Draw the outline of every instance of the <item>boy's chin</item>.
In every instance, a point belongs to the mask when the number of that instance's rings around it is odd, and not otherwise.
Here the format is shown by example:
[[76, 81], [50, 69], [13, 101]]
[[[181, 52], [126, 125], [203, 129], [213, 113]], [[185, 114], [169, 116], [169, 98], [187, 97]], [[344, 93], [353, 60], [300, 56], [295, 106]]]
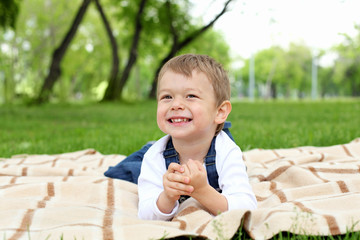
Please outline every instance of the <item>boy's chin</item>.
[[185, 133], [184, 131], [170, 131], [170, 132], [166, 134], [169, 134], [173, 139], [180, 140], [192, 140], [194, 138], [194, 134]]

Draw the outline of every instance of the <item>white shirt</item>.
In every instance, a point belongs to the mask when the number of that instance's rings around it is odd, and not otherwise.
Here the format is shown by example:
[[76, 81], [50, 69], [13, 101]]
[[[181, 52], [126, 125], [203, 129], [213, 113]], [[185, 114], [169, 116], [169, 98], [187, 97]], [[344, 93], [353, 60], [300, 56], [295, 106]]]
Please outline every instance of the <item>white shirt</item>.
[[[228, 204], [228, 210], [239, 209], [247, 209], [252, 210], [257, 208], [257, 202], [249, 181], [245, 165], [242, 158], [242, 153], [240, 149], [230, 138], [225, 132], [221, 131], [216, 138], [215, 144], [216, 156], [216, 169], [219, 176], [218, 182], [223, 195], [226, 197]], [[139, 196], [138, 217], [142, 219], [153, 220], [168, 220], [174, 217], [177, 212], [179, 205], [177, 201], [173, 211], [169, 214], [162, 213], [158, 208], [156, 202], [161, 192], [163, 192], [163, 176], [167, 170], [163, 153], [170, 136], [166, 135], [152, 145], [144, 156], [141, 168], [141, 172], [138, 181], [138, 192]]]

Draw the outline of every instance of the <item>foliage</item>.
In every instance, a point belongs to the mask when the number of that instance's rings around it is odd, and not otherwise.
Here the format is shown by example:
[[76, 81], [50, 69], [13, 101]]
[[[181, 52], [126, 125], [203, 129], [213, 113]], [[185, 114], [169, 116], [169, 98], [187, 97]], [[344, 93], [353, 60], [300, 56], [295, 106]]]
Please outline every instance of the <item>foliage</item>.
[[[321, 49], [316, 52], [308, 46], [302, 43], [290, 43], [287, 49], [282, 47], [276, 46], [261, 50], [255, 54], [255, 80], [257, 87], [257, 96], [267, 98], [271, 96], [274, 98], [278, 97], [289, 98], [303, 98], [311, 95], [311, 80], [312, 62], [314, 57], [319, 61], [331, 54], [335, 56], [335, 61], [330, 63], [324, 64], [317, 63], [317, 76], [319, 93], [322, 97], [341, 96], [360, 96], [360, 68], [358, 67], [360, 63], [360, 25], [355, 25], [355, 29], [359, 32], [354, 37], [344, 34], [344, 42], [327, 50]], [[247, 95], [248, 82], [249, 76], [249, 65], [250, 59], [245, 59], [243, 67], [234, 71], [233, 75], [238, 82], [234, 85], [238, 95]], [[238, 86], [241, 86], [240, 90]]]
[[[0, 102], [14, 102], [16, 98], [29, 99], [36, 97], [49, 68], [52, 52], [60, 43], [68, 28], [81, 0], [72, 1], [34, 0], [22, 2], [16, 30], [6, 30], [0, 31], [0, 70], [0, 87]], [[62, 75], [55, 87], [53, 94], [53, 99], [64, 102], [71, 100], [100, 100], [107, 85], [111, 63], [111, 51], [105, 31], [95, 4], [90, 4], [84, 19], [64, 58], [62, 65]], [[130, 76], [129, 84], [124, 87], [124, 99], [141, 99], [147, 96], [158, 65], [170, 48], [171, 41], [169, 24], [164, 1], [158, 0], [148, 0], [142, 19], [143, 31], [141, 35], [138, 52], [139, 58]], [[126, 1], [102, 0], [101, 3], [113, 29], [119, 47], [120, 69], [123, 69], [126, 64], [134, 30], [134, 21], [139, 1]], [[203, 40], [202, 44], [190, 46], [188, 51], [200, 52], [216, 56], [221, 56], [221, 60], [228, 63], [230, 59], [227, 45], [219, 33], [214, 32], [210, 29], [207, 36], [200, 36]], [[171, 1], [175, 24], [180, 32], [190, 32], [201, 23], [201, 17], [195, 19], [189, 15], [191, 7], [190, 1]], [[221, 49], [220, 53], [217, 49]]]
[[352, 38], [348, 35], [344, 34], [345, 41], [334, 48], [337, 50], [338, 56], [335, 65], [335, 71], [334, 76], [335, 82], [340, 84], [344, 87], [342, 87], [343, 94], [354, 96], [360, 96], [360, 71], [359, 67], [360, 63], [360, 25], [356, 25], [355, 27], [358, 32], [356, 36]]
[[[277, 85], [286, 83], [285, 73], [286, 75], [286, 63], [285, 59], [286, 55], [285, 50], [277, 46], [275, 46], [268, 49], [265, 49], [257, 53], [255, 57], [255, 70], [256, 82], [257, 86], [266, 84], [272, 86], [273, 93], [265, 93], [271, 95], [275, 98], [277, 97], [276, 90]], [[249, 73], [250, 72], [246, 71], [243, 76], [244, 79], [249, 79]], [[244, 69], [249, 69], [250, 60], [247, 60]], [[270, 88], [265, 90], [270, 91]]]
[[289, 83], [290, 88], [297, 89], [300, 97], [310, 90], [311, 86], [310, 83], [312, 56], [310, 48], [308, 46], [301, 44], [290, 44], [289, 51], [286, 60], [288, 63], [286, 70], [288, 80], [291, 80], [291, 83]]
[[[210, 55], [217, 61], [223, 65], [225, 69], [230, 69], [231, 64], [231, 60], [229, 57], [230, 48], [223, 37], [220, 32], [214, 31], [209, 31], [207, 32], [206, 32], [197, 39], [189, 46], [180, 52], [180, 54], [188, 53], [188, 52], [200, 54], [207, 54], [211, 53]], [[216, 46], [216, 51], [214, 51], [214, 46]], [[212, 44], [207, 44], [207, 43], [211, 43]]]
[[0, 27], [5, 28], [9, 27], [14, 28], [15, 28], [16, 22], [17, 17], [19, 12], [19, 8], [20, 0], [4, 0], [0, 1]]
[[[274, 46], [270, 48], [259, 51], [255, 56], [255, 76], [259, 91], [257, 95], [264, 95], [268, 97], [276, 98], [280, 96], [284, 96], [288, 98], [294, 94], [301, 98], [308, 92], [309, 92], [311, 80], [311, 63], [312, 57], [310, 48], [303, 44], [299, 44], [291, 43], [287, 50], [278, 46]], [[244, 72], [243, 79], [249, 79], [249, 72]], [[244, 69], [249, 69], [249, 60], [246, 60]], [[262, 85], [266, 88], [261, 89]]]
[[[10, 89], [6, 89], [7, 96], [6, 101], [10, 102], [14, 100], [14, 96], [24, 95], [30, 98], [34, 97], [38, 92], [47, 71], [50, 59], [50, 54], [54, 47], [61, 41], [61, 37], [66, 30], [66, 27], [70, 21], [68, 14], [74, 14], [74, 9], [69, 1], [52, 1], [34, 0], [32, 1], [24, 1], [20, 12], [16, 31], [8, 30], [1, 36], [4, 43], [2, 44], [4, 51], [1, 52], [1, 60], [0, 65], [5, 64], [3, 75], [4, 81], [8, 83]], [[72, 64], [68, 66], [78, 65], [76, 64], [82, 61], [76, 61], [82, 55], [77, 55]], [[62, 13], [66, 11], [67, 15]]]
[[[15, 0], [5, 0], [0, 2], [0, 26], [12, 26], [17, 28], [0, 28], [0, 104], [26, 100], [37, 97], [43, 81], [48, 72], [52, 52], [58, 46], [67, 30], [81, 0], [70, 1], [38, 0], [27, 1]], [[62, 74], [53, 91], [52, 99], [61, 102], [74, 101], [101, 100], [108, 84], [112, 50], [95, 4], [91, 3], [81, 25], [64, 58], [62, 65]], [[204, 24], [202, 17], [194, 17], [189, 14], [196, 2], [186, 1], [178, 1], [148, 0], [141, 21], [143, 26], [138, 49], [138, 58], [123, 92], [123, 98], [129, 100], [147, 98], [158, 66], [171, 49], [174, 39], [173, 31], [169, 23], [176, 29], [180, 41]], [[321, 50], [315, 54], [311, 48], [302, 43], [292, 43], [286, 48], [275, 46], [262, 50], [255, 54], [255, 75], [257, 96], [267, 98], [305, 98], [310, 96], [311, 88], [311, 57], [316, 56], [321, 59], [330, 50]], [[332, 48], [337, 60], [329, 65], [318, 65], [318, 89], [322, 97], [337, 96], [360, 96], [360, 90], [360, 26], [354, 26], [359, 31], [356, 36], [344, 35], [344, 42]], [[244, 59], [244, 64], [242, 68], [233, 67], [229, 47], [221, 33], [211, 29], [178, 53], [192, 52], [210, 55], [223, 64], [229, 71], [233, 88], [233, 96], [247, 96], [249, 59]], [[120, 60], [120, 70], [124, 69], [128, 59], [134, 28], [133, 24], [140, 1], [116, 0], [102, 0], [101, 3], [113, 29], [113, 33], [116, 38]], [[167, 3], [171, 3], [171, 17], [166, 6]]]

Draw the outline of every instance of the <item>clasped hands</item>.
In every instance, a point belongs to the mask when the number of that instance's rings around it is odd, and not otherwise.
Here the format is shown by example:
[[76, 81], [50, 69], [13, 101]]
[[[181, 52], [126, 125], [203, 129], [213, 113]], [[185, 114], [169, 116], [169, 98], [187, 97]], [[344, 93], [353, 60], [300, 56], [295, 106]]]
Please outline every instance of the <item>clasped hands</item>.
[[163, 176], [163, 182], [164, 192], [167, 197], [173, 201], [177, 201], [181, 195], [186, 195], [194, 197], [196, 199], [199, 194], [208, 187], [207, 177], [207, 173], [205, 168], [201, 162], [195, 160], [189, 159], [185, 165], [181, 165], [176, 163], [171, 163], [168, 168], [167, 172]]

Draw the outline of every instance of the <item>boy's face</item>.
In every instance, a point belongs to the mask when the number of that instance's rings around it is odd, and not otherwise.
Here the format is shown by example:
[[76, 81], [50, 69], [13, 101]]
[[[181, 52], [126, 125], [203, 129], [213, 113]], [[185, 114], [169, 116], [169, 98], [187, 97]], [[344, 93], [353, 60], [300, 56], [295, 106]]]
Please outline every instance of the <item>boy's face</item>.
[[175, 139], [191, 140], [192, 139], [201, 139], [204, 137], [213, 137], [218, 124], [216, 121], [217, 110], [214, 90], [211, 83], [204, 73], [193, 71], [192, 73], [192, 77], [188, 78], [181, 74], [175, 73], [171, 71], [167, 71], [160, 80], [159, 84], [158, 95], [157, 120], [158, 126], [164, 133], [169, 134]]

